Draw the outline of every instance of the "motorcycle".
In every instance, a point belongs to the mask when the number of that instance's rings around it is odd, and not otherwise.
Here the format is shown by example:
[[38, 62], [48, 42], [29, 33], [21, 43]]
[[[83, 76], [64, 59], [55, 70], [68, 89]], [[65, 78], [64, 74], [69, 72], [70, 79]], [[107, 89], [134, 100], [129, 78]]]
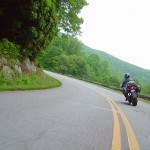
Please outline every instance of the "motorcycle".
[[136, 106], [138, 101], [138, 100], [137, 97], [138, 99], [138, 94], [141, 90], [140, 86], [138, 85], [136, 85], [135, 81], [129, 81], [127, 84], [126, 101], [127, 100], [131, 105], [131, 102], [133, 106]]

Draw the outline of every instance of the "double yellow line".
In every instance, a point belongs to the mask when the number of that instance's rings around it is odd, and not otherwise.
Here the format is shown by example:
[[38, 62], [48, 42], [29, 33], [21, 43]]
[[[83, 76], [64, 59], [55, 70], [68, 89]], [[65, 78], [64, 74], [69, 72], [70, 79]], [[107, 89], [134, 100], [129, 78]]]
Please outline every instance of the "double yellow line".
[[121, 150], [122, 148], [121, 137], [121, 133], [119, 120], [117, 112], [119, 112], [120, 115], [124, 124], [128, 140], [130, 150], [140, 150], [140, 148], [138, 142], [131, 126], [127, 118], [123, 112], [119, 107], [111, 98], [97, 90], [94, 89], [86, 85], [82, 84], [83, 85], [93, 90], [97, 93], [105, 98], [105, 99], [109, 104], [111, 108], [113, 113], [114, 123], [113, 133], [112, 144], [111, 150]]

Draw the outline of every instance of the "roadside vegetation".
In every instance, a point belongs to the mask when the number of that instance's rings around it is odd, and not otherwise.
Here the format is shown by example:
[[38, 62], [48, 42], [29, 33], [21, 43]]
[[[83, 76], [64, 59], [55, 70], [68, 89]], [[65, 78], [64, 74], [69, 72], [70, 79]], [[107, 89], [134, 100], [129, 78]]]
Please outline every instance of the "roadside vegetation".
[[89, 56], [86, 56], [83, 50], [83, 45], [78, 39], [68, 35], [68, 36], [63, 34], [62, 36], [57, 36], [49, 45], [39, 59], [39, 62], [41, 62], [43, 67], [52, 71], [60, 73], [67, 75], [71, 75], [78, 78], [83, 79], [94, 81], [106, 85], [110, 85], [118, 87], [120, 86], [120, 82], [118, 77], [111, 74], [111, 71], [109, 67], [109, 63], [106, 61], [101, 60], [96, 54], [93, 54]]
[[[37, 67], [33, 67], [36, 69], [36, 72], [32, 72], [34, 71], [28, 69], [24, 64], [19, 61], [19, 55], [20, 57], [19, 50], [19, 46], [16, 45], [6, 39], [3, 39], [0, 43], [0, 86], [0, 91], [25, 90], [29, 90], [44, 89], [57, 87], [61, 85], [61, 83], [57, 80], [45, 74], [42, 69], [37, 65], [39, 64], [35, 65], [39, 67], [35, 68]], [[14, 67], [18, 66], [18, 70]], [[20, 65], [20, 69], [19, 71], [19, 67]]]
[[[53, 41], [49, 44], [43, 53], [39, 58], [39, 62], [42, 63], [42, 66], [47, 69], [55, 72], [60, 73], [67, 75], [68, 75], [81, 79], [89, 81], [98, 83], [103, 86], [108, 87], [120, 88], [120, 84], [122, 83], [124, 77], [124, 73], [118, 73], [117, 75], [118, 70], [116, 68], [116, 72], [114, 73], [111, 68], [109, 62], [105, 60], [97, 54], [87, 54], [85, 48], [86, 48], [84, 44], [76, 38], [68, 35], [60, 34], [59, 36], [55, 37]], [[142, 94], [149, 96], [150, 94], [150, 83], [148, 83], [149, 79], [147, 77], [147, 82], [142, 82], [142, 80], [135, 78], [131, 78], [136, 81], [136, 83], [142, 87], [141, 95]], [[120, 67], [119, 65], [118, 68]]]
[[60, 82], [44, 74], [41, 70], [38, 63], [37, 59], [45, 49], [50, 42], [51, 42], [61, 29], [67, 33], [73, 35], [77, 35], [81, 33], [80, 29], [81, 29], [80, 25], [83, 23], [83, 19], [78, 16], [82, 8], [87, 5], [87, 1], [83, 0], [78, 1], [74, 0], [65, 1], [67, 0], [56, 1], [46, 0], [34, 0], [36, 1], [26, 0], [21, 1], [15, 0], [12, 1], [8, 0], [0, 0], [0, 21], [1, 19], [0, 28], [0, 86], [0, 90], [17, 90], [40, 89], [49, 88], [59, 86], [62, 84]]
[[0, 76], [0, 91], [6, 91], [10, 90], [8, 91], [23, 90], [32, 90], [45, 89], [57, 87], [61, 85], [60, 81], [57, 80], [49, 76], [42, 72], [40, 73], [42, 74], [31, 74], [30, 76], [26, 75], [19, 74], [16, 78], [12, 80], [3, 78], [1, 73]]

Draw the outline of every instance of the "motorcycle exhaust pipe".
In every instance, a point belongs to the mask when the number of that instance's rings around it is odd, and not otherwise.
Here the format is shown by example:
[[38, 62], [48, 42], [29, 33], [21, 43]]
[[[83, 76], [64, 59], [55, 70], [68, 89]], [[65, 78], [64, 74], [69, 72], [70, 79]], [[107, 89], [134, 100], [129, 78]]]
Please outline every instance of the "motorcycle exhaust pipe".
[[131, 93], [128, 93], [128, 96], [131, 96]]

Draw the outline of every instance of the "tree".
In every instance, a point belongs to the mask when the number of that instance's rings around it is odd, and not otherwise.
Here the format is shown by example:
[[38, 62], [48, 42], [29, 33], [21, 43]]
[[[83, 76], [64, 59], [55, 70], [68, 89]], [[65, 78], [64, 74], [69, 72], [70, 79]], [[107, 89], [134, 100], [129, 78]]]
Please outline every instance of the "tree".
[[7, 38], [9, 41], [14, 42], [20, 46], [21, 47], [20, 54], [24, 57], [28, 56], [32, 60], [34, 60], [39, 53], [55, 36], [58, 33], [59, 29], [63, 29], [65, 31], [74, 35], [80, 34], [80, 26], [83, 22], [83, 19], [78, 17], [78, 14], [80, 11], [87, 3], [85, 0], [79, 0], [81, 1], [75, 0], [33, 0], [1, 0], [0, 3], [0, 21], [1, 19], [0, 26], [0, 40], [4, 39], [2, 38]]
[[97, 75], [97, 78], [100, 74], [101, 64], [100, 57], [99, 59], [98, 55], [94, 54], [90, 54], [92, 55], [88, 56], [88, 64], [92, 67], [95, 74], [96, 77]]
[[56, 69], [54, 69], [60, 65], [60, 56], [63, 52], [63, 50], [61, 48], [51, 45], [50, 44], [38, 59], [40, 63], [41, 62], [43, 66], [44, 67], [54, 71], [56, 71]]
[[79, 14], [81, 10], [84, 6], [88, 5], [89, 4], [85, 1], [87, 0], [57, 0], [57, 3], [60, 3], [60, 7], [59, 11], [60, 21], [59, 27], [69, 33], [73, 33], [71, 34], [76, 35], [82, 32], [80, 32], [81, 27], [79, 26], [83, 23], [83, 19], [78, 16], [77, 14]]

